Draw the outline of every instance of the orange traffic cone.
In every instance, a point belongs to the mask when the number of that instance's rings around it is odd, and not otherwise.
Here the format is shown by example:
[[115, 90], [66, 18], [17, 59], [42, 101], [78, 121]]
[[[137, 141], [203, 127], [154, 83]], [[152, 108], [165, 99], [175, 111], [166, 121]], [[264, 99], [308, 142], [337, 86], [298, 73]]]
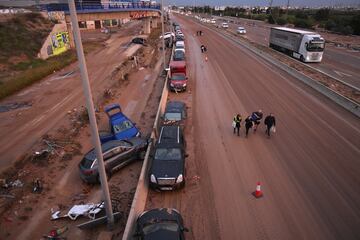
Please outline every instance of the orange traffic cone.
[[260, 182], [258, 182], [256, 188], [255, 192], [253, 192], [253, 195], [257, 198], [263, 197], [263, 194], [261, 190], [261, 186]]

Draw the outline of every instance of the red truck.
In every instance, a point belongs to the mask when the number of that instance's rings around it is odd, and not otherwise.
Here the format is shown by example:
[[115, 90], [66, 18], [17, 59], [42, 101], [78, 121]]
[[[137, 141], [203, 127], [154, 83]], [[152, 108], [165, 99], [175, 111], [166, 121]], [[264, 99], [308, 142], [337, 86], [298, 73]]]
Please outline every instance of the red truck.
[[169, 80], [170, 90], [175, 91], [184, 91], [186, 90], [188, 77], [186, 75], [186, 62], [184, 61], [171, 61], [170, 64], [170, 76]]

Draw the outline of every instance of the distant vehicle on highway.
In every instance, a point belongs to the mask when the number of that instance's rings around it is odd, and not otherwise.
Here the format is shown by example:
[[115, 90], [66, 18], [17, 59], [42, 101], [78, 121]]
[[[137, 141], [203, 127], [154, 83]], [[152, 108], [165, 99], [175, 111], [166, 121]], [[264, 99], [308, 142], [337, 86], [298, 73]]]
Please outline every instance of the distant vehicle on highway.
[[160, 208], [158, 209], [154, 209], [141, 213], [137, 219], [136, 224], [136, 228], [134, 236], [137, 240], [161, 240], [159, 239], [168, 240], [185, 240], [184, 232], [190, 231], [184, 227], [183, 219], [179, 212], [175, 209], [169, 208]]
[[[186, 75], [186, 62], [184, 61], [171, 61], [169, 66], [170, 68], [170, 78], [173, 74], [178, 73], [182, 73]], [[180, 51], [184, 51], [182, 50], [177, 50]]]
[[185, 73], [175, 73], [171, 75], [169, 81], [170, 90], [173, 91], [179, 92], [184, 91], [186, 91], [187, 86], [187, 82], [188, 78]]
[[312, 32], [295, 29], [283, 27], [272, 27], [270, 32], [269, 45], [270, 47], [280, 51], [284, 52], [293, 57], [299, 59], [303, 62], [322, 62], [323, 53], [325, 46], [325, 41], [319, 34]]
[[184, 51], [185, 53], [185, 42], [183, 41], [177, 41], [175, 44], [175, 50], [180, 49]]
[[[175, 40], [175, 33], [171, 32], [165, 32], [164, 35], [164, 39], [171, 38], [173, 39], [171, 40]], [[160, 38], [161, 40], [163, 36], [161, 34]]]
[[227, 22], [223, 22], [221, 26], [223, 27], [221, 28], [227, 29], [229, 26]]
[[216, 24], [216, 20], [215, 19], [211, 19], [210, 22], [212, 24]]
[[104, 143], [111, 140], [124, 140], [129, 139], [134, 137], [138, 137], [141, 135], [139, 131], [136, 127], [136, 124], [131, 121], [127, 116], [122, 113], [121, 108], [119, 104], [112, 104], [105, 107], [105, 112], [107, 115], [109, 119], [109, 124], [111, 132], [101, 131], [99, 133], [101, 142]]
[[151, 165], [149, 173], [150, 187], [154, 189], [163, 190], [174, 190], [183, 187], [185, 184], [185, 143], [182, 130], [180, 126], [174, 125], [172, 126], [162, 126], [160, 130], [160, 135], [158, 140], [155, 145], [154, 150], [151, 161]]
[[184, 120], [186, 117], [186, 106], [184, 102], [178, 101], [171, 101], [169, 102], [168, 102], [166, 107], [165, 112], [163, 117], [164, 121], [174, 121], [176, 122]]
[[246, 31], [244, 27], [238, 27], [237, 29], [237, 33], [240, 34], [246, 34]]
[[[113, 140], [102, 144], [102, 150], [106, 172], [108, 178], [117, 170], [129, 164], [134, 161], [144, 159], [146, 149], [148, 144], [147, 140], [140, 138], [135, 137], [128, 140]], [[96, 155], [95, 149], [92, 149], [86, 154], [78, 166], [80, 171], [80, 176], [82, 180], [88, 183], [95, 183], [100, 182], [99, 178], [98, 163]]]
[[185, 61], [185, 53], [184, 51], [180, 49], [176, 49], [174, 52], [173, 57], [173, 61]]

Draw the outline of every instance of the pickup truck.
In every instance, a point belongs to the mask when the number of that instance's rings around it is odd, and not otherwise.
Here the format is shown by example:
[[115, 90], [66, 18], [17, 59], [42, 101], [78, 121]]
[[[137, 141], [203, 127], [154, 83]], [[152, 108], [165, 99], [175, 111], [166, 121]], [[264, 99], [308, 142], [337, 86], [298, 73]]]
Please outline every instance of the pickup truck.
[[110, 132], [104, 131], [99, 131], [99, 135], [101, 143], [104, 143], [111, 140], [126, 140], [135, 137], [140, 137], [140, 133], [138, 129], [133, 122], [122, 113], [121, 108], [119, 104], [112, 104], [105, 107], [105, 112], [107, 115], [109, 119]]

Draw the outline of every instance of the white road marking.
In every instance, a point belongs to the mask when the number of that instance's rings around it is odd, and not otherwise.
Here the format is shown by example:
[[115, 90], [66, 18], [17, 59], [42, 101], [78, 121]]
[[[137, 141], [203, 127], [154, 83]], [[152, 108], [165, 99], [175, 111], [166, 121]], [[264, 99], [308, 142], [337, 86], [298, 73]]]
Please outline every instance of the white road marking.
[[351, 76], [353, 75], [345, 73], [340, 71], [334, 70], [333, 70], [335, 73], [341, 77], [345, 76], [349, 77], [353, 77]]

